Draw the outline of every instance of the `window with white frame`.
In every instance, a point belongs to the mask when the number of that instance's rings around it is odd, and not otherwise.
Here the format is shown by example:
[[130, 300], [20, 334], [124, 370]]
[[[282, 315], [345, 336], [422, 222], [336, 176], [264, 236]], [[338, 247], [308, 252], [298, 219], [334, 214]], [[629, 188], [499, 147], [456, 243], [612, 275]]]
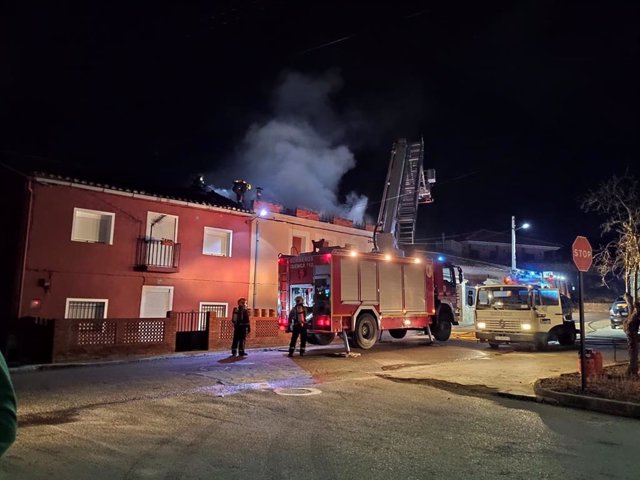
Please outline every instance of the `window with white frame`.
[[232, 248], [232, 231], [230, 230], [221, 229], [210, 227], [204, 227], [203, 254], [208, 255], [230, 257]]
[[214, 313], [216, 318], [228, 318], [228, 303], [210, 302], [200, 302], [199, 313], [200, 311], [200, 326], [203, 327], [205, 326], [207, 312], [212, 312], [212, 317]]
[[71, 298], [66, 298], [65, 318], [72, 319], [103, 319], [107, 318], [108, 299]]
[[110, 212], [105, 212], [78, 208], [74, 208], [71, 241], [111, 244], [113, 243], [113, 235], [115, 214]]

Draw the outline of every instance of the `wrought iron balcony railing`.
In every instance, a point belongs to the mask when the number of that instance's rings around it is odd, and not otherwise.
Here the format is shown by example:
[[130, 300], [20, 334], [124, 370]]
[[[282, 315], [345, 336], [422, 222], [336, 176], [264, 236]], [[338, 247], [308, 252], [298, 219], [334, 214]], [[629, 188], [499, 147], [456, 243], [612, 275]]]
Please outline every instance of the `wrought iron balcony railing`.
[[173, 273], [179, 271], [180, 249], [180, 244], [169, 240], [148, 239], [147, 237], [139, 237], [137, 241], [136, 263], [135, 269], [139, 271], [160, 272]]

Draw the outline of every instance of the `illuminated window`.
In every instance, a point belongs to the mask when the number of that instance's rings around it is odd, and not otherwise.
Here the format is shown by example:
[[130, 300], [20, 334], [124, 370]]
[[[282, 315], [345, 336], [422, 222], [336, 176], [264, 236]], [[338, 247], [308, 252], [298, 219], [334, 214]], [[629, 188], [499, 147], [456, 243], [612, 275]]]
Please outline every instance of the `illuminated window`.
[[229, 257], [231, 256], [232, 238], [232, 231], [228, 230], [220, 229], [209, 227], [204, 227], [203, 254], [208, 255]]
[[114, 213], [90, 210], [78, 208], [74, 208], [74, 212], [71, 239], [72, 241], [109, 244], [113, 244]]

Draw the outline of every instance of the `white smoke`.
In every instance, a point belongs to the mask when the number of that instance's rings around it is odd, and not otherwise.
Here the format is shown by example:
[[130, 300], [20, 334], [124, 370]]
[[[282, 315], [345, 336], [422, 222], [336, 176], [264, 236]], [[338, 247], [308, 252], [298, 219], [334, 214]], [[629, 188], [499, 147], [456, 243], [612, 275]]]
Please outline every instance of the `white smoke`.
[[216, 173], [216, 179], [225, 178], [229, 183], [238, 178], [246, 180], [255, 187], [263, 187], [263, 199], [279, 203], [289, 208], [305, 208], [317, 211], [322, 214], [340, 216], [363, 224], [368, 198], [353, 192], [348, 193], [345, 204], [339, 203], [338, 194], [341, 178], [356, 165], [354, 155], [344, 143], [344, 136], [347, 126], [330, 104], [330, 95], [341, 88], [341, 79], [334, 71], [318, 77], [311, 77], [296, 73], [287, 73], [274, 93], [274, 118], [265, 122], [253, 124], [248, 131], [237, 154], [223, 173]]

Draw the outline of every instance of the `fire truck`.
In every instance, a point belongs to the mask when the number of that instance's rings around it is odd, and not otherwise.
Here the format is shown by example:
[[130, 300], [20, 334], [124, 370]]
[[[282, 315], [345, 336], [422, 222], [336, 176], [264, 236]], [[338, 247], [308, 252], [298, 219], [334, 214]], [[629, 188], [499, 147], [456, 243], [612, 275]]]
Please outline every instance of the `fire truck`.
[[568, 294], [568, 286], [563, 276], [555, 275], [551, 272], [515, 272], [505, 278], [503, 284], [477, 286], [476, 290], [475, 301], [474, 309], [476, 336], [479, 341], [488, 343], [491, 348], [496, 349], [502, 344], [525, 343], [534, 344], [538, 350], [545, 350], [551, 341], [557, 341], [560, 345], [567, 346], [575, 344], [577, 331], [572, 314], [572, 303]]
[[[322, 246], [317, 251], [296, 256], [279, 256], [280, 304], [291, 307], [296, 296], [302, 296], [311, 308], [308, 320], [311, 343], [327, 344], [334, 340], [337, 333], [343, 335], [355, 346], [367, 350], [375, 345], [382, 331], [386, 329], [393, 338], [402, 339], [409, 330], [421, 330], [441, 341], [447, 341], [451, 332], [451, 325], [457, 323], [450, 303], [456, 299], [456, 287], [443, 279], [443, 264], [428, 258], [394, 256], [389, 254], [363, 253], [338, 247]], [[283, 329], [288, 322], [286, 309], [281, 309], [280, 325]]]
[[340, 334], [348, 351], [350, 344], [363, 349], [372, 349], [385, 329], [394, 338], [401, 339], [411, 330], [422, 330], [433, 340], [446, 341], [450, 337], [452, 325], [457, 325], [458, 303], [456, 283], [462, 283], [462, 273], [459, 267], [444, 264], [426, 256], [415, 255], [405, 256], [402, 248], [413, 244], [418, 204], [432, 202], [430, 185], [435, 183], [435, 172], [428, 171], [426, 183], [422, 166], [424, 145], [422, 141], [411, 143], [401, 139], [394, 143], [378, 221], [374, 234], [374, 251], [369, 253], [361, 252], [345, 247], [327, 245], [324, 241], [314, 242], [314, 251], [295, 256], [280, 255], [278, 260], [280, 329], [286, 328], [288, 311], [293, 307], [295, 297], [302, 296], [309, 307], [308, 330], [310, 343], [327, 344]]

